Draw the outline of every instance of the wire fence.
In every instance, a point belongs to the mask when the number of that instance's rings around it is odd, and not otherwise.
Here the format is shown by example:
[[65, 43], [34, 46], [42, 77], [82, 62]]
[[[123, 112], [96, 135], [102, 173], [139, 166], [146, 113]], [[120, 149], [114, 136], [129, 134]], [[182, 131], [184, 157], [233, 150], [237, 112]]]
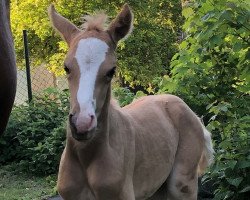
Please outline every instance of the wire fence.
[[[40, 66], [33, 68], [32, 67], [30, 71], [31, 85], [32, 95], [39, 95], [46, 89], [50, 87], [53, 87], [58, 89], [59, 90], [63, 90], [67, 88], [68, 88], [66, 78], [62, 76], [63, 77], [57, 77], [47, 69], [46, 68], [44, 64]], [[18, 68], [17, 73], [17, 88], [15, 100], [15, 105], [21, 105], [27, 103], [29, 100], [28, 93], [27, 72], [24, 68], [24, 70], [19, 70]]]
[[32, 95], [38, 95], [43, 91], [48, 88], [51, 87], [57, 88], [58, 90], [62, 90], [67, 88], [67, 82], [65, 77], [57, 77], [51, 72], [47, 69], [45, 65], [41, 65], [36, 67], [31, 67], [30, 69], [29, 60], [29, 52], [28, 47], [27, 34], [26, 30], [23, 30], [24, 50], [25, 54], [26, 68], [22, 70], [18, 69], [17, 72], [17, 88], [15, 101], [15, 105], [19, 105], [24, 104], [31, 100], [32, 99]]

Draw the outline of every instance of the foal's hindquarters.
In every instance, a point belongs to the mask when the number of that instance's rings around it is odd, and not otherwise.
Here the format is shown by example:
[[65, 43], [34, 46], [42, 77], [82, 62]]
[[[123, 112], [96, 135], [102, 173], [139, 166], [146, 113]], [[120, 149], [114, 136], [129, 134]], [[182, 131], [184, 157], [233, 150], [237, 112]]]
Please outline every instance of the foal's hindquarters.
[[193, 200], [197, 199], [198, 165], [202, 155], [204, 144], [204, 137], [203, 128], [198, 118], [184, 102], [178, 97], [171, 95], [157, 95], [143, 98], [124, 108], [131, 114], [137, 127], [136, 137], [136, 155], [134, 175], [134, 187], [136, 199], [146, 199], [151, 196], [150, 200], [160, 200], [164, 199], [173, 200]]

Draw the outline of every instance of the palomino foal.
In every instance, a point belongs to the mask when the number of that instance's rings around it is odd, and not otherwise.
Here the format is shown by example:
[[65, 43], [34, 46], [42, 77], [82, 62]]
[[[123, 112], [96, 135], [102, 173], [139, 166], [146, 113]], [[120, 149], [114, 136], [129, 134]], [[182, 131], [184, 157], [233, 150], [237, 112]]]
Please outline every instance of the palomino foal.
[[105, 15], [99, 15], [95, 17], [88, 17], [84, 30], [80, 30], [73, 24], [57, 13], [52, 5], [49, 9], [49, 15], [54, 27], [68, 44], [69, 50], [65, 60], [65, 68], [68, 78], [70, 94], [70, 110], [66, 146], [61, 158], [58, 180], [58, 190], [63, 199], [68, 200], [140, 200], [146, 199], [155, 200], [167, 199], [172, 200], [197, 200], [197, 183], [198, 171], [202, 172], [212, 160], [213, 151], [210, 134], [201, 123], [197, 117], [181, 99], [172, 95], [159, 95], [144, 97], [123, 108], [121, 108], [111, 100], [111, 81], [114, 74], [116, 65], [115, 50], [118, 41], [126, 36], [131, 31], [133, 15], [128, 5], [124, 5], [121, 11], [108, 27], [104, 30]]

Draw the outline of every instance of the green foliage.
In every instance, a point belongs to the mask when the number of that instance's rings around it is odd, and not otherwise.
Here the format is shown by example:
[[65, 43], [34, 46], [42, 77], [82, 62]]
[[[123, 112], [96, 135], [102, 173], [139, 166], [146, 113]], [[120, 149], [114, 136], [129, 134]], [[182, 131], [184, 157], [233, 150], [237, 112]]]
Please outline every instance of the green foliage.
[[137, 91], [136, 94], [132, 93], [128, 88], [116, 87], [112, 90], [113, 95], [117, 101], [118, 101], [120, 106], [122, 107], [129, 104], [134, 100], [141, 97], [147, 95], [145, 94], [141, 91]]
[[247, 199], [249, 196], [250, 188], [248, 175], [250, 171], [250, 156], [249, 145], [250, 119], [249, 115], [250, 111], [250, 75], [249, 61], [250, 51], [249, 43], [250, 25], [250, 18], [249, 5], [246, 1], [226, 0], [201, 0], [197, 1], [193, 1], [184, 9], [182, 13], [186, 19], [183, 27], [187, 36], [184, 41], [180, 44], [180, 51], [172, 58], [171, 65], [171, 72], [170, 76], [165, 76], [159, 84], [160, 92], [168, 92], [176, 94], [180, 96], [198, 113], [204, 116], [205, 123], [208, 123], [208, 129], [212, 131], [216, 150], [216, 157], [214, 166], [211, 168], [209, 176], [213, 181], [217, 189], [215, 192], [215, 199]]
[[[113, 19], [121, 8], [124, 3], [128, 3], [133, 10], [135, 18], [134, 21], [134, 31], [130, 37], [125, 41], [121, 42], [117, 49], [118, 53], [118, 71], [123, 83], [129, 87], [142, 86], [152, 93], [154, 89], [151, 84], [155, 76], [159, 76], [165, 73], [169, 70], [169, 63], [171, 58], [177, 49], [177, 38], [182, 21], [180, 0], [174, 0], [137, 1], [131, 0], [127, 1], [119, 0], [115, 0], [106, 2], [102, 0], [90, 1], [72, 1], [58, 0], [55, 4], [58, 12], [78, 25], [82, 25], [81, 16], [85, 14], [92, 14], [96, 10], [104, 10]], [[11, 2], [11, 22], [19, 66], [23, 66], [23, 55], [22, 30], [27, 28], [29, 36], [29, 43], [32, 65], [37, 65], [41, 63], [47, 63], [48, 68], [57, 75], [63, 75], [62, 63], [67, 50], [66, 44], [62, 42], [58, 34], [55, 34], [51, 27], [47, 14], [47, 8], [52, 1], [42, 0], [37, 1], [31, 0], [16, 0]]]
[[124, 80], [125, 84], [131, 87], [142, 86], [147, 89], [148, 92], [154, 92], [155, 85], [153, 83], [154, 78], [168, 72], [170, 60], [176, 51], [177, 49], [178, 34], [180, 33], [180, 28], [182, 24], [181, 9], [180, 1], [176, 0], [168, 1], [157, 0], [155, 1], [130, 1], [129, 3], [134, 11], [135, 16], [133, 33], [126, 41], [119, 46], [118, 51], [118, 62], [120, 74]]
[[65, 92], [58, 92], [54, 89], [51, 88], [46, 90], [42, 96], [36, 97], [27, 105], [15, 107], [11, 115], [10, 121], [4, 136], [0, 140], [0, 163], [5, 164], [13, 161], [18, 162], [20, 170], [35, 174], [51, 174], [57, 172], [61, 153], [64, 147], [64, 142], [66, 134], [65, 127], [66, 117], [68, 113], [69, 109], [68, 94]]
[[117, 87], [113, 89], [112, 92], [114, 96], [117, 100], [119, 103], [119, 105], [123, 107], [124, 106], [132, 102], [134, 98], [134, 94], [127, 88]]
[[214, 134], [214, 140], [215, 140], [217, 149], [216, 154], [216, 161], [211, 170], [211, 174], [206, 178], [212, 179], [217, 188], [215, 191], [215, 199], [230, 199], [234, 200], [241, 199], [243, 200], [248, 198], [250, 190], [249, 180], [250, 166], [249, 135], [250, 130], [249, 123], [250, 125], [249, 107], [248, 109], [249, 103], [242, 99], [238, 98], [229, 102], [214, 102], [207, 107], [210, 114], [212, 114], [208, 127]]

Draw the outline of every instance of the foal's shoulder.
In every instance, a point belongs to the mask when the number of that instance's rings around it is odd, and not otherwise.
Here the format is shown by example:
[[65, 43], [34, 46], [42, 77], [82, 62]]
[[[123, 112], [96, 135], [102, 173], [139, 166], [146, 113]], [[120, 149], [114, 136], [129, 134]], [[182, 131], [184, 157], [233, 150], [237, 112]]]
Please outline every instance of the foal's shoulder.
[[161, 101], [165, 108], [171, 112], [175, 113], [178, 112], [182, 113], [186, 112], [190, 112], [190, 109], [188, 105], [179, 97], [174, 95], [168, 94], [165, 94], [161, 95], [156, 95], [153, 97], [157, 100], [155, 101]]
[[155, 95], [147, 96], [151, 99], [155, 101], [161, 101], [167, 103], [184, 103], [184, 101], [180, 98], [177, 96], [169, 94], [163, 94], [159, 95]]
[[160, 102], [165, 104], [170, 103], [170, 104], [175, 103], [184, 103], [184, 101], [180, 98], [177, 96], [169, 94], [161, 94], [159, 95], [151, 95], [140, 98], [134, 102], [138, 102], [136, 101], [141, 102], [139, 101], [143, 102], [143, 101], [145, 102], [158, 103]]

